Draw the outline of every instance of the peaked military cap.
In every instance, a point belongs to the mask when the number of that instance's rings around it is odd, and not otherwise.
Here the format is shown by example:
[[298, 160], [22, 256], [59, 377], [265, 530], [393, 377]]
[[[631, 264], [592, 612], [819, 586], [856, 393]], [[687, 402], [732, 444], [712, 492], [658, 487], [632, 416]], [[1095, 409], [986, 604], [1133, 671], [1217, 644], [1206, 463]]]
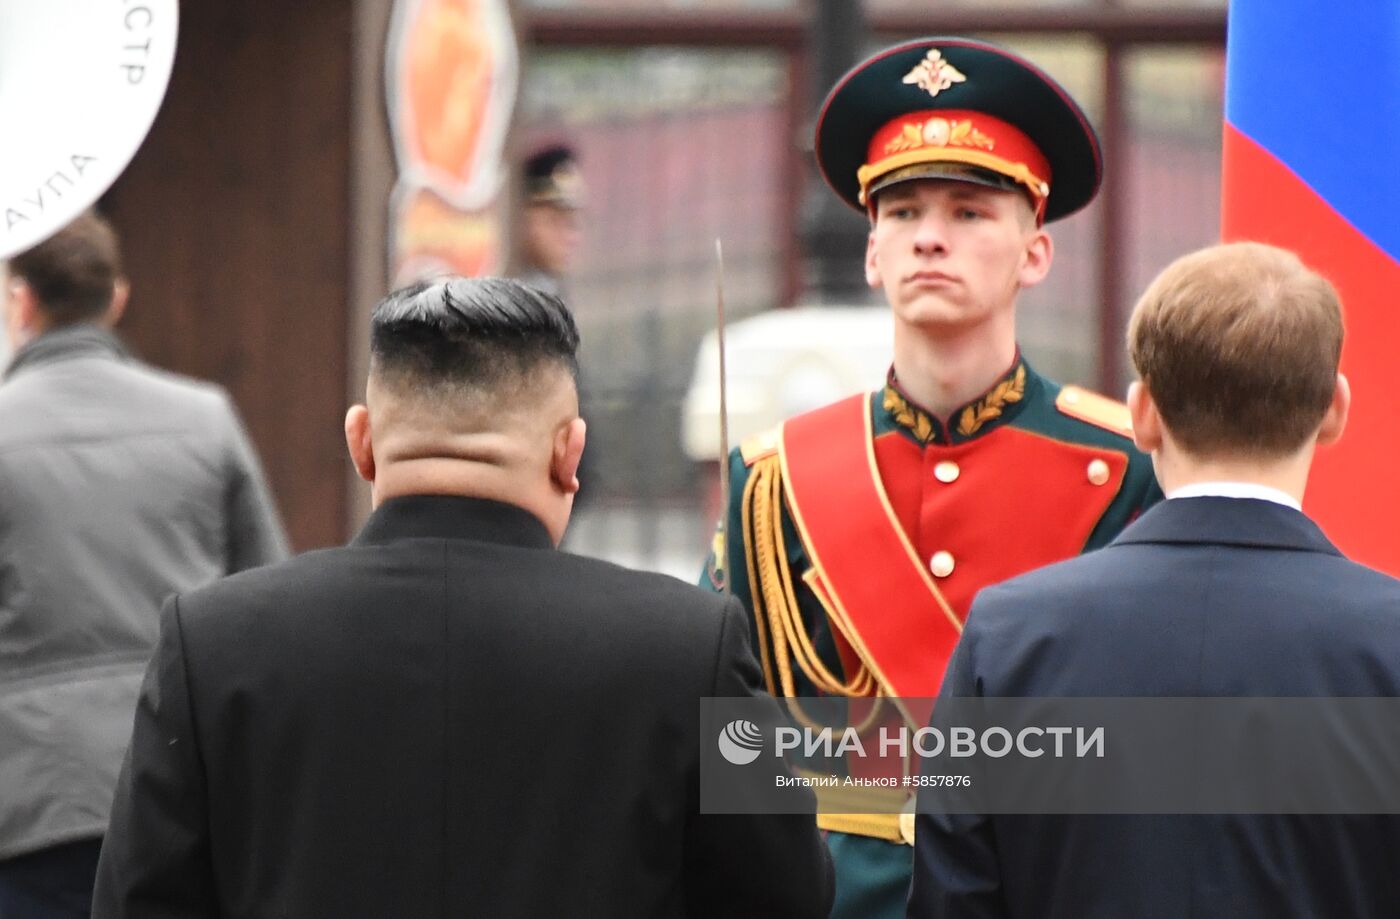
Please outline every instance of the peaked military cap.
[[523, 159], [522, 170], [526, 202], [530, 204], [547, 204], [562, 208], [573, 209], [581, 208], [584, 203], [584, 188], [575, 153], [572, 147], [562, 142], [552, 142], [536, 148]]
[[1102, 181], [1102, 158], [1099, 142], [1089, 120], [1063, 87], [1028, 61], [1004, 49], [973, 39], [932, 37], [907, 42], [882, 51], [850, 70], [829, 93], [817, 121], [815, 151], [822, 176], [843, 200], [861, 211], [875, 193], [899, 181], [941, 177], [1024, 190], [1041, 218], [1047, 222], [1069, 215], [1091, 202]]

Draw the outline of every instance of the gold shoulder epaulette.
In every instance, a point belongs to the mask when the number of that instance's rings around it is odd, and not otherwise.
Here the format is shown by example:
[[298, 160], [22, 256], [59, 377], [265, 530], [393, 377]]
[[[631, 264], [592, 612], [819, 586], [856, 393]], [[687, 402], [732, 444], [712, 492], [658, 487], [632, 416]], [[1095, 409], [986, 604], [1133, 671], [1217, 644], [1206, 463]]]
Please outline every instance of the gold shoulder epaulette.
[[774, 427], [746, 438], [740, 445], [741, 456], [746, 467], [750, 467], [759, 459], [777, 452], [779, 443], [780, 427]]
[[1056, 408], [1064, 414], [1105, 429], [1126, 437], [1132, 437], [1131, 415], [1125, 404], [1076, 386], [1064, 386], [1056, 400]]

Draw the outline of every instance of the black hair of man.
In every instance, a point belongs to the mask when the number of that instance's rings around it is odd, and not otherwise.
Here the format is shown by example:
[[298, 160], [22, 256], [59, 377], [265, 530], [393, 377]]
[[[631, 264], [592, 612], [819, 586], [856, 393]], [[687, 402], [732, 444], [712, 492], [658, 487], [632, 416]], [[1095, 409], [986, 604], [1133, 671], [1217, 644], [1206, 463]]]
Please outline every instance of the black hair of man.
[[41, 311], [54, 326], [99, 320], [112, 304], [115, 284], [122, 276], [120, 245], [115, 232], [107, 220], [89, 210], [48, 238], [9, 260], [8, 271], [14, 278], [23, 280], [31, 289]]
[[514, 280], [493, 277], [469, 278], [452, 276], [417, 282], [390, 294], [374, 308], [371, 323], [371, 371], [378, 379], [412, 388], [422, 387], [496, 391], [529, 386], [541, 370], [552, 364], [566, 370], [576, 382], [578, 371], [576, 354], [580, 336], [571, 313], [559, 298]]

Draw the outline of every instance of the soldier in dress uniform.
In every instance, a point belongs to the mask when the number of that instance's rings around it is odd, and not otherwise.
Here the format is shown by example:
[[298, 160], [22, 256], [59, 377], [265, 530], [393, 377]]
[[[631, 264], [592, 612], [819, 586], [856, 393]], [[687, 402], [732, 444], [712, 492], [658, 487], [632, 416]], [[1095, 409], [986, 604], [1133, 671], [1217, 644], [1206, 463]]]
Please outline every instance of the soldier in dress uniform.
[[[1015, 304], [1020, 290], [1040, 282], [1052, 267], [1053, 243], [1043, 226], [1087, 206], [1101, 183], [1101, 151], [1086, 116], [1063, 88], [1031, 63], [998, 47], [963, 38], [929, 38], [888, 48], [853, 69], [830, 92], [816, 126], [816, 154], [822, 175], [838, 196], [870, 217], [865, 279], [884, 292], [895, 318], [894, 358], [885, 386], [794, 418], [731, 452], [731, 498], [703, 580], [716, 591], [728, 586], [750, 608], [753, 640], [771, 691], [785, 696], [934, 697], [974, 595], [985, 585], [1102, 546], [1160, 494], [1148, 459], [1133, 448], [1125, 405], [1048, 379], [1031, 368], [1016, 345]], [[912, 819], [882, 801], [875, 814], [819, 814], [838, 868], [835, 915], [877, 919], [904, 915], [911, 863]]]
[[[521, 207], [519, 213], [515, 275], [521, 282], [560, 298], [570, 305], [567, 286], [582, 244], [580, 215], [585, 204], [585, 188], [576, 150], [572, 144], [559, 138], [535, 139], [520, 163]], [[575, 507], [582, 510], [603, 486], [595, 460], [590, 455], [583, 460], [579, 474], [582, 485]], [[580, 396], [585, 415], [597, 404], [593, 391], [593, 381], [587, 371], [581, 371], [579, 382]]]
[[551, 141], [536, 146], [522, 161], [523, 197], [519, 235], [521, 267], [519, 280], [557, 296], [563, 296], [564, 282], [573, 266], [581, 244], [579, 215], [584, 203], [584, 187], [574, 148], [561, 141]]

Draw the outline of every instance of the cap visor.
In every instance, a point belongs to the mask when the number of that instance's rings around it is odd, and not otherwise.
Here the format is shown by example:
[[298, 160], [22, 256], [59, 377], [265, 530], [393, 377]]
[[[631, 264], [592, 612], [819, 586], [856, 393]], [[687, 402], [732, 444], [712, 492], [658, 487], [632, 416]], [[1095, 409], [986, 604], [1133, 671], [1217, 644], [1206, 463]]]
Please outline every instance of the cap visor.
[[895, 185], [911, 181], [933, 179], [965, 182], [1010, 191], [1025, 191], [1024, 187], [1010, 177], [988, 170], [962, 163], [936, 161], [907, 166], [894, 170], [876, 179], [867, 190], [867, 197], [871, 198], [881, 191]]

